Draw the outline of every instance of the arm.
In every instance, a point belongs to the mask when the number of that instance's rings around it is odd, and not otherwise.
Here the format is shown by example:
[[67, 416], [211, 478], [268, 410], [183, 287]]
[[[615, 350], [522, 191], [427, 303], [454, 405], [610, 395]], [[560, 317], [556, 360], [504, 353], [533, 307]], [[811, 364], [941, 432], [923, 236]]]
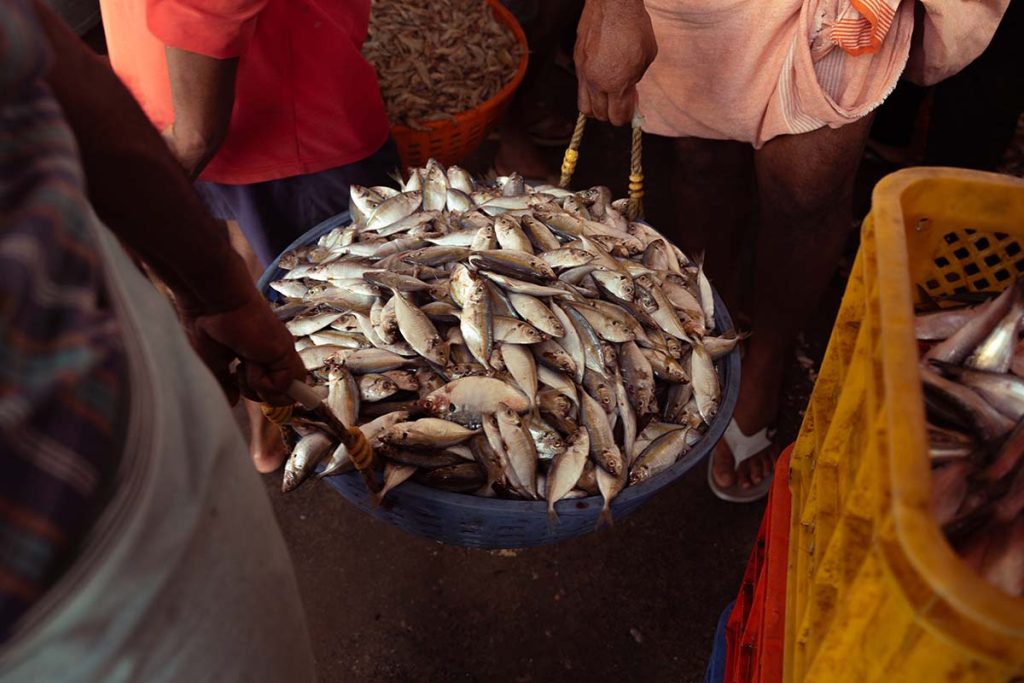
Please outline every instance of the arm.
[[238, 393], [227, 366], [235, 357], [244, 361], [244, 383], [261, 397], [284, 403], [283, 390], [292, 380], [306, 376], [289, 334], [254, 288], [242, 259], [233, 251], [223, 227], [209, 216], [184, 173], [139, 107], [111, 70], [82, 44], [49, 9], [36, 0], [37, 13], [55, 55], [47, 79], [76, 138], [92, 206], [102, 221], [172, 289], [197, 352], [231, 393]]
[[226, 135], [233, 107], [237, 58], [219, 59], [168, 46], [166, 50], [167, 64], [175, 116], [174, 122], [163, 134], [169, 146], [190, 177], [196, 178], [216, 152]]
[[636, 100], [636, 86], [657, 54], [657, 47], [650, 18], [641, 0], [587, 0], [579, 23], [574, 56], [579, 83], [578, 106], [581, 113], [617, 125], [627, 125], [633, 117]]

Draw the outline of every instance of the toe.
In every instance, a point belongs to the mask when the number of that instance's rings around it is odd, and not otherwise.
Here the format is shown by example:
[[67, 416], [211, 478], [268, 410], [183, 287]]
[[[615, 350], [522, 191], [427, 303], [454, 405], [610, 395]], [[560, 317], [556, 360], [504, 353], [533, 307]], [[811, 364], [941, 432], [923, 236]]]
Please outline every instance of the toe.
[[726, 446], [721, 444], [713, 451], [712, 458], [712, 474], [716, 483], [723, 489], [731, 488], [736, 483], [736, 477], [732, 455]]
[[741, 464], [739, 469], [737, 469], [736, 474], [737, 480], [741, 489], [747, 489], [752, 488], [753, 484], [749, 467], [749, 460]]

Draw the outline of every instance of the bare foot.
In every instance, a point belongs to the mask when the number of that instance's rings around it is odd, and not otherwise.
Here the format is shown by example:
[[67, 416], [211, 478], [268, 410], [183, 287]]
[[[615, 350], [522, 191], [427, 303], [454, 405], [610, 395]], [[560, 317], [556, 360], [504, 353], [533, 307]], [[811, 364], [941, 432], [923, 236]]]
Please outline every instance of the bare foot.
[[[737, 404], [733, 417], [742, 432], [750, 437], [766, 427], [774, 427], [777, 421], [781, 388], [781, 360], [759, 363], [752, 337], [742, 366], [741, 383]], [[775, 460], [781, 451], [780, 445], [774, 442], [757, 454], [736, 466], [730, 449], [723, 438], [716, 446], [712, 454], [712, 475], [716, 483], [725, 490], [737, 484], [744, 490], [752, 488], [771, 476]]]
[[250, 427], [250, 453], [256, 470], [261, 473], [270, 473], [281, 467], [287, 454], [285, 445], [279, 428], [265, 417], [260, 409], [259, 404], [251, 401], [246, 401], [246, 406], [249, 417]]

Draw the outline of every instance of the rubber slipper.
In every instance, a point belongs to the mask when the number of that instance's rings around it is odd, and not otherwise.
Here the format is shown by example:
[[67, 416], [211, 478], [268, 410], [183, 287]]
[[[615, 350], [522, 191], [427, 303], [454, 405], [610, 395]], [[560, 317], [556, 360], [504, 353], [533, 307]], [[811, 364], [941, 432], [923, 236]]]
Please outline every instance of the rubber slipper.
[[[760, 453], [773, 444], [767, 427], [752, 435], [745, 435], [733, 418], [729, 424], [723, 437], [732, 454], [734, 462], [734, 467], [738, 468], [741, 463]], [[759, 483], [749, 488], [743, 489], [738, 482], [727, 488], [720, 486], [716, 481], [713, 474], [713, 460], [709, 457], [708, 468], [708, 482], [712, 491], [718, 498], [730, 502], [742, 503], [757, 501], [766, 495], [771, 486], [773, 475], [769, 475]]]

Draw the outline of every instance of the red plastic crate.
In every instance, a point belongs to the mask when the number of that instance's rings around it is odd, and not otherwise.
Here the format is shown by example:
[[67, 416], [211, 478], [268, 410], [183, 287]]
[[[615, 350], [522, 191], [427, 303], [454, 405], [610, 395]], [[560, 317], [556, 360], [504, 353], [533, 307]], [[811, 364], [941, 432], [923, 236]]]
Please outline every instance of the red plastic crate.
[[775, 467], [775, 475], [758, 535], [751, 553], [735, 605], [726, 626], [726, 654], [725, 683], [775, 683], [782, 679], [785, 624], [785, 611], [791, 503], [791, 496], [788, 483], [791, 446], [783, 451]]

